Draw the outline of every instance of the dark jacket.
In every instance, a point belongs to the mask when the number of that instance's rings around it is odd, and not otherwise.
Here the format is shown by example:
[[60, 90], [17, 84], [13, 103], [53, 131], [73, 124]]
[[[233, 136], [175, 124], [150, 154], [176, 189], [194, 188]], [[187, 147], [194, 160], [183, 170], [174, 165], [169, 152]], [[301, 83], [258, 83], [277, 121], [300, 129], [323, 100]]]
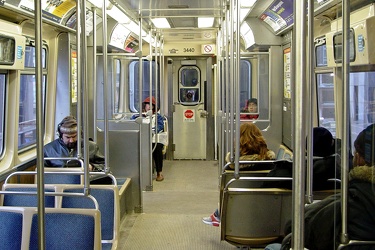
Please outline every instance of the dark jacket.
[[[77, 149], [69, 150], [63, 141], [59, 138], [45, 145], [44, 150], [44, 158], [51, 157], [57, 157], [61, 158], [66, 157], [77, 157]], [[104, 156], [99, 153], [99, 148], [95, 142], [89, 141], [89, 162], [93, 165], [94, 169], [92, 170], [97, 171], [104, 168]], [[79, 167], [80, 165], [78, 161], [69, 161], [61, 159], [57, 160], [45, 160], [45, 167]], [[83, 148], [81, 152], [83, 153]]]
[[[339, 155], [335, 154], [330, 156], [322, 157], [315, 157], [313, 160], [313, 191], [324, 190], [328, 190], [338, 188], [340, 188], [340, 184], [334, 181], [329, 180], [332, 179], [341, 179], [341, 165]], [[275, 164], [275, 166], [266, 177], [293, 177], [293, 163], [286, 161], [280, 161], [279, 163]], [[280, 181], [270, 182], [270, 181], [264, 183], [263, 187], [272, 187], [292, 189], [292, 181]]]
[[[375, 240], [375, 180], [373, 176], [375, 168], [366, 166], [359, 166], [351, 170], [349, 176], [348, 201], [348, 236], [350, 240]], [[305, 212], [305, 247], [312, 250], [336, 249], [340, 242], [341, 226], [341, 194], [337, 194], [328, 197], [319, 202], [307, 206]], [[375, 249], [374, 245], [370, 246], [352, 246], [348, 249], [352, 250], [357, 249]], [[291, 233], [291, 221], [286, 225], [286, 234]], [[286, 247], [284, 243], [283, 248]]]
[[[240, 164], [239, 167], [240, 170], [257, 170], [270, 169], [270, 166], [273, 166], [273, 164], [269, 164], [268, 166], [264, 164], [260, 165], [258, 167], [253, 164]], [[239, 157], [239, 161], [263, 161], [263, 159], [260, 159], [259, 154], [254, 154], [250, 155], [243, 155]], [[267, 155], [267, 159], [264, 160], [274, 160], [275, 158], [275, 154], [272, 150], [268, 150]], [[225, 159], [227, 163], [230, 162], [230, 152], [228, 152]], [[230, 163], [229, 168], [230, 169], [234, 170], [235, 169], [235, 165]]]

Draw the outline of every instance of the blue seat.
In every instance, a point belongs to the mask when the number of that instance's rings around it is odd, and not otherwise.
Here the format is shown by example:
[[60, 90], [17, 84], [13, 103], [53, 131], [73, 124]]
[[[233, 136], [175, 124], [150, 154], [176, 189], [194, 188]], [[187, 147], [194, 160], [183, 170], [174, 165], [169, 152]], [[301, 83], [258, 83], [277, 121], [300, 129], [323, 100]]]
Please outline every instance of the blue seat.
[[[13, 206], [32, 207], [36, 207], [38, 206], [37, 195], [32, 195], [10, 194], [4, 194], [3, 197], [3, 201], [2, 205], [5, 206]], [[3, 191], [28, 192], [37, 192], [37, 189], [35, 184], [4, 184], [3, 189]], [[53, 196], [45, 196], [45, 207], [55, 207], [55, 197]], [[45, 187], [45, 192], [55, 192], [54, 188], [52, 187]]]
[[22, 241], [23, 218], [22, 211], [5, 211], [1, 207], [0, 214], [0, 249], [9, 249], [16, 250], [21, 249]]
[[[47, 208], [45, 215], [45, 237], [46, 249], [60, 250], [85, 249], [101, 249], [100, 224], [100, 211], [93, 209], [71, 209], [51, 208]], [[32, 217], [29, 243], [29, 250], [38, 250], [38, 218], [36, 210]]]
[[[117, 186], [111, 185], [91, 185], [90, 187], [91, 189], [90, 194], [97, 200], [101, 214], [101, 227], [102, 249], [116, 249], [117, 246], [119, 226], [119, 199], [118, 190]], [[94, 206], [92, 200], [87, 197], [63, 196], [62, 199], [62, 208], [93, 208]], [[67, 185], [62, 192], [69, 193], [83, 193], [83, 187], [71, 186]]]

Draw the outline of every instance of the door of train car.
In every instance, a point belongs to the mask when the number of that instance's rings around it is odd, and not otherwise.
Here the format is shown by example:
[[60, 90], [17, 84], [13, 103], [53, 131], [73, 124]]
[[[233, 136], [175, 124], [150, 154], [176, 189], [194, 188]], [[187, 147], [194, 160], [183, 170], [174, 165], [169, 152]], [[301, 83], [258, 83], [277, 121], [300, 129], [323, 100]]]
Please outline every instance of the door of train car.
[[206, 159], [207, 123], [207, 112], [205, 108], [206, 65], [207, 63], [205, 59], [195, 60], [173, 60], [173, 114], [173, 129], [174, 159]]

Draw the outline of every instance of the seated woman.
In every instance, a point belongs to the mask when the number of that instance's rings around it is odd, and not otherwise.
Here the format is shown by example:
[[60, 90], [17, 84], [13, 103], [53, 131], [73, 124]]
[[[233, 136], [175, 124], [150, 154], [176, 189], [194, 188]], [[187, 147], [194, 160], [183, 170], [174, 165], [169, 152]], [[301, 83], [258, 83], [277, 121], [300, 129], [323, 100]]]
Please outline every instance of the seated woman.
[[245, 106], [241, 111], [241, 113], [250, 113], [248, 114], [241, 114], [240, 117], [241, 120], [245, 119], [248, 120], [253, 120], [258, 119], [259, 115], [258, 110], [258, 105], [257, 100], [256, 98], [252, 98], [248, 100], [247, 101]]
[[[254, 124], [250, 122], [246, 122], [241, 124], [240, 129], [240, 152], [239, 161], [254, 161], [271, 160], [275, 159], [275, 153], [267, 148], [267, 145], [263, 136], [259, 128]], [[205, 217], [201, 220], [206, 224], [215, 226], [219, 226], [220, 222], [220, 217], [218, 208], [215, 212], [208, 217]], [[226, 161], [230, 163], [230, 151], [226, 157]], [[234, 166], [232, 163], [230, 166]]]

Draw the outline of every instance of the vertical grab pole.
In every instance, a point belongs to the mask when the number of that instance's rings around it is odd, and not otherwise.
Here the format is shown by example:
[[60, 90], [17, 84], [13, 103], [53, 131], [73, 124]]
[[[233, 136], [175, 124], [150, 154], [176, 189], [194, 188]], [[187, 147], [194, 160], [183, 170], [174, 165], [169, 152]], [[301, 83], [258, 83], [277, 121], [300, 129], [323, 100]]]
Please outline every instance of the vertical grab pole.
[[235, 113], [234, 106], [234, 83], [235, 79], [234, 72], [235, 72], [234, 67], [234, 47], [235, 49], [234, 42], [235, 40], [233, 35], [234, 25], [234, 17], [233, 19], [234, 11], [234, 6], [235, 0], [231, 0], [230, 3], [229, 13], [230, 17], [230, 29], [231, 33], [229, 33], [230, 37], [230, 55], [229, 59], [230, 65], [229, 74], [229, 78], [230, 92], [229, 90], [230, 96], [230, 113], [228, 109], [228, 111], [230, 115], [230, 127], [228, 131], [230, 133], [230, 137], [228, 143], [229, 143], [230, 155], [230, 162], [234, 162], [234, 144], [233, 146], [234, 138], [234, 121], [235, 121], [234, 117]]
[[[305, 71], [306, 67], [306, 56], [304, 52], [306, 51], [306, 34], [305, 30], [306, 22], [306, 1], [294, 0], [294, 18], [295, 16], [293, 39], [293, 51], [295, 51], [294, 56], [293, 67], [294, 71], [292, 75], [293, 95], [294, 124], [293, 139], [295, 147], [293, 163], [293, 203], [292, 208], [293, 212], [292, 221], [293, 222], [292, 229], [293, 234], [292, 241], [292, 249], [304, 249], [304, 204], [305, 182], [305, 147], [301, 147], [297, 145], [305, 145], [305, 124], [304, 113], [306, 100], [302, 97], [304, 97], [306, 81], [306, 75]], [[296, 53], [297, 51], [302, 53]]]
[[104, 105], [104, 144], [105, 168], [105, 172], [108, 174], [109, 170], [107, 166], [109, 166], [109, 135], [108, 122], [109, 116], [108, 112], [111, 98], [109, 98], [108, 87], [108, 55], [107, 48], [108, 44], [107, 33], [107, 19], [106, 0], [103, 0], [102, 11], [103, 18], [102, 19], [102, 31], [103, 53], [103, 96], [105, 101], [103, 105]]
[[225, 88], [225, 100], [223, 97], [223, 103], [225, 104], [225, 108], [226, 120], [225, 127], [226, 133], [224, 133], [225, 135], [225, 145], [223, 154], [225, 159], [225, 157], [227, 152], [231, 152], [232, 154], [232, 147], [229, 140], [233, 139], [231, 135], [229, 123], [230, 124], [232, 120], [232, 117], [229, 106], [230, 102], [230, 94], [229, 96], [230, 90], [230, 57], [229, 48], [230, 40], [229, 32], [230, 26], [230, 22], [227, 21], [230, 20], [230, 7], [231, 6], [227, 5], [226, 13], [225, 32], [225, 80], [223, 84], [224, 84]]
[[97, 22], [96, 17], [97, 13], [97, 9], [94, 5], [94, 7], [92, 7], [93, 17], [93, 44], [93, 49], [92, 53], [93, 59], [93, 70], [92, 74], [93, 84], [93, 97], [94, 101], [93, 110], [93, 125], [94, 131], [93, 138], [96, 143], [97, 141], [97, 91], [97, 79], [96, 75], [97, 69], [97, 54], [96, 50], [97, 44], [97, 32], [95, 26], [96, 28]]
[[342, 52], [343, 58], [342, 69], [343, 89], [343, 111], [342, 134], [342, 157], [341, 190], [342, 195], [341, 198], [341, 206], [342, 222], [341, 243], [346, 243], [349, 241], [347, 232], [348, 228], [347, 221], [348, 207], [347, 209], [348, 185], [349, 157], [349, 144], [350, 146], [349, 138], [350, 110], [349, 99], [350, 70], [349, 66], [350, 60], [350, 4], [346, 1], [342, 1], [342, 20], [343, 42]]
[[314, 45], [314, 32], [313, 34], [314, 26], [314, 11], [313, 0], [308, 0], [308, 40], [307, 42], [308, 46], [307, 67], [308, 65], [307, 78], [308, 87], [306, 93], [306, 100], [308, 100], [305, 106], [310, 105], [306, 109], [306, 114], [307, 142], [307, 150], [308, 154], [307, 163], [307, 168], [306, 195], [308, 204], [313, 202], [313, 185], [312, 187], [313, 179], [313, 152], [312, 141], [313, 135], [312, 131], [313, 123], [312, 125], [313, 101], [313, 97], [315, 97], [315, 83], [314, 64], [315, 60]]
[[[81, 112], [81, 115], [78, 116], [82, 118], [83, 124], [83, 132], [84, 148], [83, 152], [84, 156], [84, 191], [85, 195], [89, 195], [89, 144], [88, 121], [88, 98], [87, 69], [87, 53], [86, 30], [86, 1], [83, 0], [79, 1], [78, 0], [80, 12], [80, 21], [77, 26], [77, 37], [80, 37], [80, 42], [78, 45], [81, 49], [78, 55], [78, 67], [81, 71], [80, 76], [80, 81], [78, 81], [78, 86], [80, 86], [81, 92], [78, 98], [82, 97], [80, 103], [82, 102], [81, 109], [77, 109], [77, 113]], [[79, 125], [78, 128], [82, 128]]]
[[240, 148], [239, 144], [240, 140], [240, 101], [240, 66], [239, 68], [240, 62], [240, 57], [241, 53], [240, 48], [240, 5], [239, 0], [236, 0], [233, 6], [235, 11], [234, 11], [233, 21], [234, 19], [235, 25], [232, 34], [235, 34], [235, 57], [234, 61], [235, 65], [234, 70], [234, 94], [236, 102], [235, 103], [235, 110], [235, 130], [236, 140], [235, 147], [235, 172], [234, 177], [239, 179], [239, 166]]
[[45, 243], [45, 203], [44, 174], [43, 139], [43, 135], [44, 127], [42, 110], [43, 110], [42, 88], [43, 84], [42, 79], [43, 74], [42, 59], [42, 20], [41, 1], [34, 1], [35, 17], [35, 35], [36, 41], [35, 45], [36, 51], [36, 95], [36, 103], [37, 107], [36, 118], [37, 151], [37, 183], [38, 205], [38, 249], [43, 250], [46, 248]]

